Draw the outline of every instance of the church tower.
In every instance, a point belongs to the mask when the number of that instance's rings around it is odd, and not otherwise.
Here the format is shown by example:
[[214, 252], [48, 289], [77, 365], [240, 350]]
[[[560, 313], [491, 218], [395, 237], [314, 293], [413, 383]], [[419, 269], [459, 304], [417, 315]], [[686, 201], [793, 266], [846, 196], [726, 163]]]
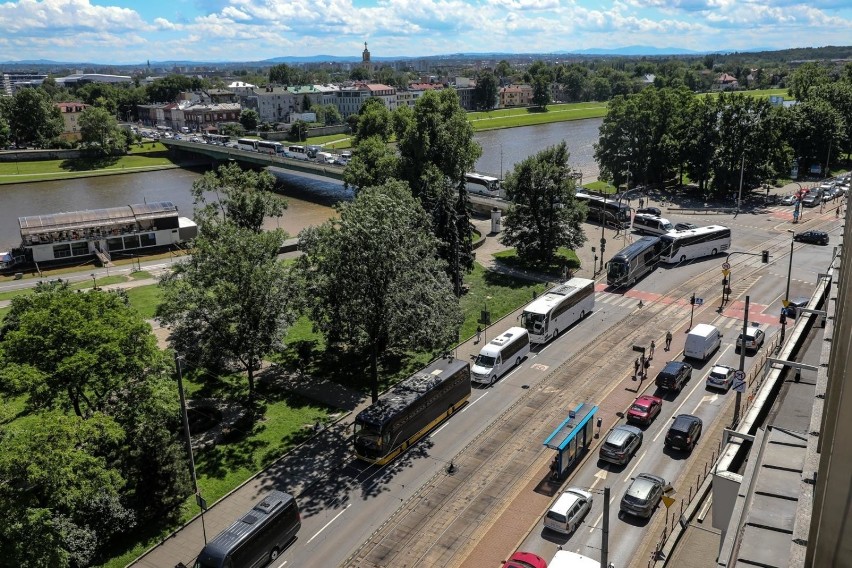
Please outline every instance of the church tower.
[[370, 56], [370, 52], [367, 48], [367, 42], [364, 43], [365, 47], [362, 53], [362, 64], [367, 70], [371, 70]]

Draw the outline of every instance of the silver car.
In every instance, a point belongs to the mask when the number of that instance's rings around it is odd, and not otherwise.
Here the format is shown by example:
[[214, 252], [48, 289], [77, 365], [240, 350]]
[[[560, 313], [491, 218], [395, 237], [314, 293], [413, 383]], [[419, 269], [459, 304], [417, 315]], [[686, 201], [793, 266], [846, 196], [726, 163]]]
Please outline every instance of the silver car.
[[636, 452], [641, 445], [643, 440], [643, 431], [636, 427], [627, 425], [621, 425], [614, 428], [609, 434], [599, 450], [599, 459], [608, 462], [618, 465], [623, 465], [627, 463]]
[[650, 518], [660, 501], [664, 491], [667, 486], [666, 480], [656, 475], [645, 473], [641, 473], [635, 477], [622, 498], [620, 505], [620, 511], [632, 515], [645, 518]]

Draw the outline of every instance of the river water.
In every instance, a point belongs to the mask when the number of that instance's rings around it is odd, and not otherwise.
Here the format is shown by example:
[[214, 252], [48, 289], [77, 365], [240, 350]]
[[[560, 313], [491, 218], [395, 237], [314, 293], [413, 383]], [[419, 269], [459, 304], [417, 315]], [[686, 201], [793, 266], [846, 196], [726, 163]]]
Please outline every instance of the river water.
[[[192, 217], [193, 207], [191, 189], [193, 181], [201, 175], [197, 170], [174, 169], [141, 173], [0, 186], [0, 251], [20, 244], [18, 217], [25, 216], [110, 207], [146, 202], [172, 201], [183, 216]], [[483, 154], [474, 167], [477, 171], [497, 175], [508, 173], [515, 164], [547, 147], [565, 140], [571, 153], [570, 164], [583, 172], [584, 180], [589, 181], [597, 177], [598, 169], [592, 157], [593, 143], [597, 141], [601, 118], [481, 132], [474, 137], [483, 148]], [[344, 189], [340, 182], [317, 177], [295, 176], [273, 171], [282, 182], [281, 191], [288, 203], [288, 208], [281, 219], [269, 219], [265, 225], [269, 228], [280, 227], [293, 236], [306, 227], [319, 224], [334, 215], [333, 203], [352, 198], [352, 193]]]

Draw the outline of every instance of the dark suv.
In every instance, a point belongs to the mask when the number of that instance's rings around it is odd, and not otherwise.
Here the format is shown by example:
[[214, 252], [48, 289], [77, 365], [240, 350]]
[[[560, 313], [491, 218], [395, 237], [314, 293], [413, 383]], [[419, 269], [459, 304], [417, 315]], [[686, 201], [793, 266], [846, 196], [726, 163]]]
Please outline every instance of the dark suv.
[[703, 423], [701, 419], [695, 416], [688, 414], [682, 414], [675, 417], [672, 425], [666, 435], [664, 445], [673, 449], [682, 450], [692, 450], [701, 435]]
[[690, 380], [692, 371], [692, 366], [687, 363], [679, 361], [669, 361], [656, 377], [655, 383], [658, 388], [669, 390], [675, 390], [680, 392], [684, 385]]

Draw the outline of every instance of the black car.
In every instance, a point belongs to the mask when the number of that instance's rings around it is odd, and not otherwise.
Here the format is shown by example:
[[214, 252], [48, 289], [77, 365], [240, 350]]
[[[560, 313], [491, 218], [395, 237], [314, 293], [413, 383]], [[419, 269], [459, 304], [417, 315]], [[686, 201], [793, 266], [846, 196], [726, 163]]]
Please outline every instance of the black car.
[[688, 414], [682, 414], [675, 417], [672, 425], [666, 435], [665, 440], [665, 446], [673, 449], [682, 450], [692, 450], [701, 435], [703, 423], [701, 419], [695, 416]]
[[796, 319], [799, 312], [798, 308], [807, 306], [810, 301], [810, 297], [797, 297], [789, 302], [787, 306], [781, 310], [785, 316], [791, 319]]
[[658, 374], [655, 381], [656, 386], [661, 389], [681, 391], [684, 385], [690, 380], [692, 372], [692, 365], [681, 361], [669, 361]]
[[829, 237], [828, 232], [816, 230], [811, 230], [795, 234], [794, 233], [793, 239], [794, 241], [812, 244], [825, 245], [829, 245]]
[[655, 207], [645, 207], [639, 208], [636, 212], [640, 214], [647, 214], [655, 216], [660, 217], [662, 216], [662, 212], [659, 208]]
[[687, 222], [681, 222], [683, 223], [679, 223], [675, 224], [675, 230], [680, 232], [697, 228], [697, 225]]

